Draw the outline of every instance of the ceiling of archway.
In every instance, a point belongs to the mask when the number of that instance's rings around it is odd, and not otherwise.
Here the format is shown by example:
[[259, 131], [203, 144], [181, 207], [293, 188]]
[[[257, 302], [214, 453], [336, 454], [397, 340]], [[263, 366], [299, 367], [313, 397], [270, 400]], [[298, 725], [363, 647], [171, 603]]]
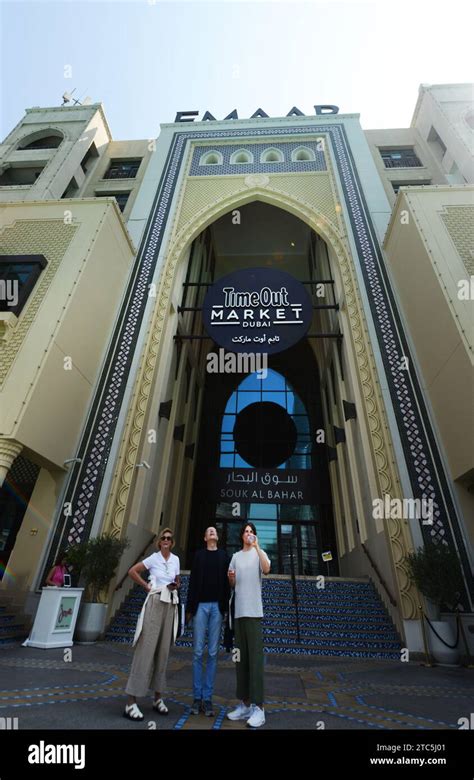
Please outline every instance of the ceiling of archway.
[[310, 235], [310, 228], [295, 216], [281, 209], [261, 202], [254, 202], [240, 208], [240, 224], [234, 224], [231, 211], [211, 225], [214, 248], [216, 255], [216, 279], [238, 268], [253, 267], [266, 265], [286, 271], [300, 278], [308, 277], [307, 257]]

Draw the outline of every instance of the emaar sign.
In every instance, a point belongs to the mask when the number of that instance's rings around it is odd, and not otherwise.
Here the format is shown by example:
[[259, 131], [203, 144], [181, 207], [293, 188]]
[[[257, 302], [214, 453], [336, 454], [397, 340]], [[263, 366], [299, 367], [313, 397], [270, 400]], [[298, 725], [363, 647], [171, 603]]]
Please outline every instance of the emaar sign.
[[248, 352], [274, 354], [287, 349], [296, 343], [306, 335], [312, 319], [312, 305], [311, 300], [303, 285], [288, 273], [266, 268], [254, 268], [234, 272], [220, 279], [209, 288], [204, 301], [202, 313], [204, 326], [208, 334], [216, 343], [232, 352]]
[[[314, 106], [315, 114], [319, 116], [326, 115], [333, 115], [338, 114], [339, 110], [338, 106], [330, 104], [319, 104]], [[199, 115], [199, 111], [178, 111], [175, 118], [175, 122], [193, 122]], [[271, 118], [263, 109], [259, 108], [251, 115], [250, 119], [259, 118]], [[307, 116], [295, 106], [287, 113], [286, 117], [297, 116]], [[239, 119], [236, 108], [224, 117], [223, 121]], [[216, 121], [216, 119], [207, 109], [200, 121]]]

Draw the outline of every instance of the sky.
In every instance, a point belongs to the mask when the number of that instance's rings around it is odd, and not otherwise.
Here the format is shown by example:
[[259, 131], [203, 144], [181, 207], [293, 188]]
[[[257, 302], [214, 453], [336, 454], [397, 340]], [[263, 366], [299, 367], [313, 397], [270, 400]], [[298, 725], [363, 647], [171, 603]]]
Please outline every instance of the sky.
[[462, 0], [399, 0], [280, 2], [215, 0], [211, 2], [156, 0], [95, 0], [48, 2], [41, 0], [0, 0], [0, 133], [2, 140], [21, 119], [27, 107], [60, 105], [65, 90], [81, 100], [88, 96], [95, 102], [102, 102], [114, 140], [149, 139], [158, 136], [160, 123], [173, 121], [178, 110], [209, 111], [219, 120], [236, 108], [240, 118], [249, 117], [259, 107], [271, 116], [285, 116], [294, 105], [306, 114], [314, 114], [314, 104], [338, 104], [341, 113], [359, 113], [363, 128], [409, 127], [421, 83], [456, 83], [473, 81], [473, 3]]

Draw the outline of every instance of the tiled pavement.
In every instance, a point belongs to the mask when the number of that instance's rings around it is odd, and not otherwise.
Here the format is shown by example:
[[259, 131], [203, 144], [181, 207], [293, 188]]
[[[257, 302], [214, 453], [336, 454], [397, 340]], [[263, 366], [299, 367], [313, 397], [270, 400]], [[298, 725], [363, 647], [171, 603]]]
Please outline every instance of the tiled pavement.
[[[73, 646], [71, 661], [64, 660], [64, 650], [42, 650], [14, 645], [0, 647], [0, 718], [18, 718], [18, 729], [104, 729], [133, 730], [149, 728], [183, 730], [245, 730], [245, 723], [229, 721], [224, 715], [235, 703], [235, 669], [229, 656], [222, 653], [219, 663], [214, 701], [216, 713], [214, 719], [191, 715], [191, 651], [186, 648], [173, 648], [168, 671], [168, 690], [165, 698], [170, 711], [166, 718], [158, 715], [151, 710], [151, 701], [140, 700], [145, 717], [142, 723], [133, 723], [121, 717], [125, 701], [124, 692], [132, 651], [130, 647], [104, 642], [89, 646]], [[266, 712], [267, 721], [263, 729], [334, 730], [360, 729], [403, 730], [459, 729], [458, 720], [474, 711], [474, 670], [442, 667], [427, 668], [417, 663], [403, 663], [395, 661], [357, 660], [349, 658], [293, 657], [272, 655], [265, 657]]]

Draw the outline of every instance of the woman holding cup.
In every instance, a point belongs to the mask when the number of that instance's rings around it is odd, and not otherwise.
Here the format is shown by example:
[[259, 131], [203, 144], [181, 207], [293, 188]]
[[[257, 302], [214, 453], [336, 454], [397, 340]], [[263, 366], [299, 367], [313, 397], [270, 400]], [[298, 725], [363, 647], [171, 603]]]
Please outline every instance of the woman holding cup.
[[240, 535], [242, 550], [234, 554], [229, 565], [228, 574], [230, 586], [235, 589], [234, 599], [235, 605], [235, 646], [239, 653], [236, 665], [237, 685], [237, 697], [240, 701], [239, 705], [226, 716], [231, 720], [246, 720], [248, 726], [256, 728], [265, 724], [265, 716], [263, 704], [263, 649], [262, 626], [263, 608], [261, 586], [261, 575], [269, 573], [271, 564], [269, 558], [259, 545], [255, 525], [247, 521], [241, 528]]

